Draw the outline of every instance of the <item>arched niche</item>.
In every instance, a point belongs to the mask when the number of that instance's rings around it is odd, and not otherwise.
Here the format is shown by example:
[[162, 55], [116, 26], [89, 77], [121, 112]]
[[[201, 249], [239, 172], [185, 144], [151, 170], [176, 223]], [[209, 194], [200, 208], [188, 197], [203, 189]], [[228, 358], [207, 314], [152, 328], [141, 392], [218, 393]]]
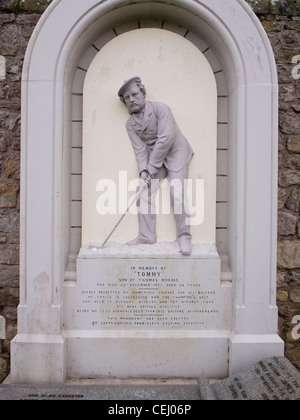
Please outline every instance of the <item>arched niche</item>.
[[[125, 211], [130, 197], [134, 195], [139, 176], [135, 157], [125, 128], [126, 122], [129, 117], [127, 109], [117, 96], [118, 86], [134, 74], [140, 75], [147, 88], [147, 100], [164, 102], [169, 105], [181, 130], [189, 140], [194, 152], [194, 156], [190, 165], [188, 189], [191, 213], [191, 231], [194, 243], [216, 243], [216, 213], [217, 93], [215, 77], [208, 61], [197, 47], [180, 35], [156, 28], [145, 28], [127, 32], [116, 37], [98, 52], [89, 67], [85, 80], [83, 95], [83, 203], [82, 244], [104, 241]], [[177, 236], [170, 203], [167, 180], [157, 194], [157, 229], [158, 241], [174, 241]], [[120, 242], [125, 242], [138, 235], [136, 210], [135, 206], [110, 240]]]
[[[101, 48], [116, 36], [134, 29], [156, 27], [177, 33], [193, 42], [209, 61], [216, 79], [218, 95], [217, 192], [217, 245], [224, 262], [223, 278], [225, 287], [232, 287], [233, 298], [231, 330], [222, 337], [223, 348], [229, 350], [228, 365], [220, 367], [216, 362], [216, 372], [207, 372], [208, 375], [224, 376], [268, 356], [283, 354], [283, 344], [277, 335], [276, 281], [277, 161], [277, 99], [278, 91], [275, 61], [271, 47], [262, 26], [248, 5], [242, 0], [200, 0], [153, 1], [109, 0], [54, 0], [40, 20], [31, 38], [25, 58], [22, 82], [22, 132], [20, 302], [18, 313], [18, 334], [11, 345], [11, 381], [26, 383], [62, 383], [68, 374], [69, 344], [79, 338], [64, 330], [63, 300], [64, 288], [71, 287], [76, 278], [75, 262], [81, 243], [82, 173], [81, 168], [83, 83], [90, 63]], [[111, 339], [105, 336], [105, 344]]]

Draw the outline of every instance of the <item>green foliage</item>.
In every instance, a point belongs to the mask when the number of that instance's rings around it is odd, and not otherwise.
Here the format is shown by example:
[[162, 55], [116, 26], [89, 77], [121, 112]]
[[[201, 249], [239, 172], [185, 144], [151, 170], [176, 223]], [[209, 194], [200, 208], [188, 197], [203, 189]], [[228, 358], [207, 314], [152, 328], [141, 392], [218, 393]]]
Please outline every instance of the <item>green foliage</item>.
[[0, 0], [0, 12], [15, 12], [18, 10], [19, 6], [20, 0]]
[[291, 17], [296, 16], [300, 16], [300, 0], [246, 0], [251, 6], [256, 14], [261, 15], [269, 14], [278, 15], [282, 15]]
[[281, 0], [279, 1], [278, 2], [278, 10], [281, 14], [289, 16], [300, 16], [300, 0]]

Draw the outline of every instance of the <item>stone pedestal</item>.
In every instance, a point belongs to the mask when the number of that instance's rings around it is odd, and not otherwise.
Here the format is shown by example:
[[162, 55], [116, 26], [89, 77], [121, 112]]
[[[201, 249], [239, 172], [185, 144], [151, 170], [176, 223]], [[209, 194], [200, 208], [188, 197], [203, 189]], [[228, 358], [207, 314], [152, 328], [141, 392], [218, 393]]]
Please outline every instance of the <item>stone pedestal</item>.
[[230, 374], [233, 375], [244, 369], [245, 363], [246, 359], [248, 366], [271, 355], [280, 357], [283, 353], [284, 344], [281, 338], [276, 334], [232, 334], [229, 343], [229, 354]]
[[65, 323], [68, 353], [67, 362], [67, 376], [74, 377], [114, 376], [119, 377], [196, 377], [201, 372], [210, 377], [224, 377], [228, 371], [228, 348], [231, 320], [231, 286], [226, 282], [222, 285], [220, 273], [220, 259], [214, 245], [210, 244], [194, 245], [191, 257], [182, 257], [179, 251], [178, 243], [159, 243], [153, 246], [142, 246], [137, 249], [126, 246], [109, 244], [103, 251], [94, 246], [82, 248], [77, 261], [77, 282], [67, 282], [65, 289]]
[[10, 383], [15, 383], [50, 384], [63, 383], [66, 376], [65, 368], [66, 364], [65, 339], [64, 335], [52, 334], [18, 334], [11, 344], [11, 353], [12, 357]]

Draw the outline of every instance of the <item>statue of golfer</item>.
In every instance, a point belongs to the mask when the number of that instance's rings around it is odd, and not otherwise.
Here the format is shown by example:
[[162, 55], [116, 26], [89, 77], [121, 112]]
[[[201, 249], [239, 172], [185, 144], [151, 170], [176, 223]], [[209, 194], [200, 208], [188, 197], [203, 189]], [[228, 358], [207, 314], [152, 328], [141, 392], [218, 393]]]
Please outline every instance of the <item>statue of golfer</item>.
[[126, 244], [128, 245], [151, 244], [156, 243], [156, 214], [152, 210], [156, 193], [162, 180], [167, 177], [170, 184], [175, 180], [177, 185], [179, 180], [180, 188], [170, 188], [170, 194], [176, 226], [176, 232], [182, 255], [189, 255], [192, 249], [190, 227], [188, 223], [189, 215], [184, 204], [186, 202], [185, 181], [188, 177], [189, 164], [193, 156], [193, 151], [189, 143], [178, 127], [170, 109], [166, 104], [159, 102], [152, 102], [146, 101], [146, 90], [139, 77], [133, 77], [126, 81], [120, 89], [118, 93], [121, 100], [127, 106], [130, 116], [126, 124], [126, 128], [136, 157], [140, 177], [150, 184], [151, 178], [151, 187], [141, 196], [138, 215], [139, 229], [139, 236]]

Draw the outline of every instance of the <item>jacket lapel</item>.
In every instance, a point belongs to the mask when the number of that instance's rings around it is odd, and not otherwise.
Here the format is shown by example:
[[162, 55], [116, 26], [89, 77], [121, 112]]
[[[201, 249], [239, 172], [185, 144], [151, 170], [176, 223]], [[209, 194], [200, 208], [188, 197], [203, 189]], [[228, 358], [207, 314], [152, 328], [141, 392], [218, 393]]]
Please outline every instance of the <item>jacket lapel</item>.
[[147, 102], [145, 106], [144, 117], [142, 125], [142, 129], [141, 132], [144, 132], [149, 125], [151, 121], [150, 115], [151, 116], [153, 112], [152, 105], [150, 102]]
[[131, 115], [131, 117], [130, 122], [132, 127], [137, 134], [140, 135], [145, 131], [151, 122], [151, 117], [153, 114], [153, 107], [151, 103], [147, 102], [145, 106], [143, 121], [139, 121], [134, 115], [135, 114]]

